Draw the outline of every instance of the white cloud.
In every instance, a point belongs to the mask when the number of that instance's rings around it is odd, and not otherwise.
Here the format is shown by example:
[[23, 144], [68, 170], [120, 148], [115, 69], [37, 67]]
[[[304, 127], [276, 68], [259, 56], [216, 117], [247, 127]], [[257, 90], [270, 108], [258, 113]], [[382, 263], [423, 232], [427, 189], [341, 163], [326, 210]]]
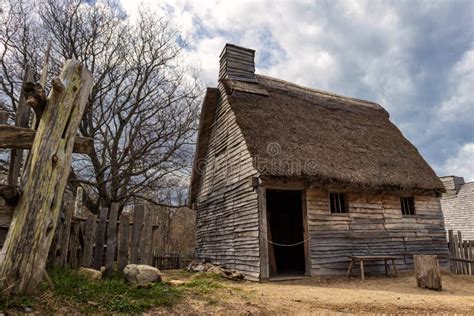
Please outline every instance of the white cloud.
[[451, 89], [450, 93], [445, 101], [441, 105], [438, 110], [438, 115], [441, 120], [446, 121], [470, 120], [472, 123], [474, 111], [474, 49], [465, 52], [458, 64], [457, 62], [450, 75]]
[[474, 181], [474, 143], [467, 143], [462, 146], [457, 154], [447, 159], [443, 167], [444, 175], [453, 175], [460, 176], [464, 177], [465, 181]]

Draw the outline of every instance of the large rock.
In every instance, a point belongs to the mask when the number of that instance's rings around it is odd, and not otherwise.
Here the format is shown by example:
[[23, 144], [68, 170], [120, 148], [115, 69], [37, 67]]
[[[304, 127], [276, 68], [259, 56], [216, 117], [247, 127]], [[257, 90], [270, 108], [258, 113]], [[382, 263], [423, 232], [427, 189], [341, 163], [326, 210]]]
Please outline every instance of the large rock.
[[130, 283], [139, 285], [144, 286], [150, 285], [153, 283], [162, 282], [162, 277], [160, 272], [157, 268], [147, 265], [130, 264], [125, 267], [123, 271], [125, 280]]
[[82, 276], [89, 280], [96, 281], [94, 280], [99, 280], [103, 277], [102, 276], [101, 272], [93, 269], [81, 267], [81, 268], [78, 269], [77, 273]]

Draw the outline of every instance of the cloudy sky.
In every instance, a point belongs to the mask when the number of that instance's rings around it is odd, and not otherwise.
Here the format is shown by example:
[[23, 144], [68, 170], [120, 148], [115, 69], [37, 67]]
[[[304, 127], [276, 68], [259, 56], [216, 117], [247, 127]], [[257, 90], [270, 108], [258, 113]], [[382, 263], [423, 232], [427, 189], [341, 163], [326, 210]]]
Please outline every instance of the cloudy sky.
[[[186, 62], [201, 69], [201, 76], [205, 83], [215, 86], [218, 72], [218, 56], [226, 42], [232, 43], [255, 49], [257, 72], [316, 88], [377, 102], [385, 107], [391, 114], [391, 119], [416, 146], [439, 175], [457, 174], [474, 181], [474, 0], [428, 1], [333, 1], [285, 0], [275, 1], [227, 1], [209, 0], [201, 1], [169, 0], [149, 1], [149, 5], [173, 17], [188, 43]], [[123, 8], [133, 16], [137, 8], [137, 0], [122, 0]]]

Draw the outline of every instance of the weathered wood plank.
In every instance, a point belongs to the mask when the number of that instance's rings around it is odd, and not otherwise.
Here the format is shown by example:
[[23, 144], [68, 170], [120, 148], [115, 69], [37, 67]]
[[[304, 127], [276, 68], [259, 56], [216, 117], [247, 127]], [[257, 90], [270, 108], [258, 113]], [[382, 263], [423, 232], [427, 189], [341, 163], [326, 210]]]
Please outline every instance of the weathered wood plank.
[[87, 217], [86, 222], [82, 223], [82, 228], [84, 240], [84, 245], [82, 261], [82, 266], [88, 268], [92, 267], [94, 251], [93, 253], [97, 227], [97, 215], [92, 214]]
[[139, 263], [139, 259], [140, 253], [139, 254], [140, 247], [140, 241], [143, 225], [145, 209], [144, 205], [140, 204], [135, 206], [134, 211], [133, 223], [132, 234], [132, 238], [130, 248], [130, 263], [135, 264]]
[[145, 219], [142, 231], [140, 246], [140, 263], [150, 265], [152, 264], [152, 233], [153, 217], [153, 213], [150, 208], [147, 208], [145, 214]]
[[107, 222], [108, 208], [101, 208], [99, 217], [99, 221], [97, 229], [95, 245], [94, 252], [94, 260], [93, 265], [94, 269], [99, 270], [101, 269], [103, 256], [104, 244], [106, 229]]
[[63, 225], [62, 238], [60, 242], [60, 253], [57, 264], [64, 267], [67, 263], [69, 251], [69, 243], [71, 231], [72, 218], [74, 210], [70, 202], [65, 202], [63, 208], [63, 212], [65, 217]]
[[[23, 158], [23, 149], [12, 149], [10, 159], [9, 166], [8, 179], [7, 183], [10, 185], [17, 185], [21, 166]], [[18, 103], [17, 108], [15, 120], [15, 126], [22, 127], [28, 127], [28, 123], [30, 115], [30, 110], [26, 103], [24, 90], [22, 88], [21, 90]], [[33, 73], [31, 65], [28, 63], [26, 63], [22, 86], [29, 82], [33, 80]]]
[[129, 248], [130, 226], [129, 214], [121, 214], [119, 222], [118, 243], [118, 270], [121, 274], [128, 263], [129, 253]]
[[104, 276], [108, 277], [112, 274], [113, 270], [113, 263], [115, 258], [115, 254], [117, 243], [117, 220], [119, 208], [119, 203], [112, 203], [109, 215], [109, 218], [107, 230], [107, 243], [105, 267]]
[[[33, 143], [35, 136], [35, 130], [29, 128], [9, 125], [0, 125], [0, 149], [30, 149]], [[74, 141], [73, 152], [75, 153], [86, 154], [90, 152], [93, 147], [93, 139], [91, 138], [76, 136]]]

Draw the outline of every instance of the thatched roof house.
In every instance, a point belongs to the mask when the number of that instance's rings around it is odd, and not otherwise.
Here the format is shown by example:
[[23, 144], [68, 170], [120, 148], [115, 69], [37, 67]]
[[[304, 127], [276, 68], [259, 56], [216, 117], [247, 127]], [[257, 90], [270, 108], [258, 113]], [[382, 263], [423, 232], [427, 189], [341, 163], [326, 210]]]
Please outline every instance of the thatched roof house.
[[453, 176], [440, 177], [440, 178], [446, 190], [446, 192], [442, 194], [441, 202], [441, 206], [444, 216], [446, 228], [447, 230], [460, 231], [464, 240], [474, 240], [474, 182], [465, 182], [463, 177]]
[[[395, 254], [405, 256], [404, 262], [409, 268], [412, 252], [445, 253], [444, 227], [438, 195], [445, 190], [436, 175], [416, 149], [390, 120], [387, 112], [379, 105], [375, 103], [308, 88], [277, 79], [255, 74], [254, 51], [227, 43], [221, 55], [218, 88], [208, 88], [203, 105], [190, 193], [191, 204], [197, 211], [197, 255], [242, 271], [250, 279], [263, 279], [277, 273], [294, 272], [310, 275], [341, 272], [347, 265], [347, 256], [358, 254]], [[299, 244], [292, 247], [280, 246], [295, 243]]]

